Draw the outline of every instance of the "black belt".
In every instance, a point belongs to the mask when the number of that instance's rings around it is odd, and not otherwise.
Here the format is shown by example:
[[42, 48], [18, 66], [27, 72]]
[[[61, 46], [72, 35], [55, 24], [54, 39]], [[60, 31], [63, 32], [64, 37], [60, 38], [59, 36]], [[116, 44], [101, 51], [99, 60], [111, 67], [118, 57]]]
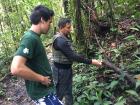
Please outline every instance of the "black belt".
[[54, 61], [54, 65], [58, 68], [63, 69], [70, 69], [72, 66], [72, 64], [63, 64], [55, 62]]

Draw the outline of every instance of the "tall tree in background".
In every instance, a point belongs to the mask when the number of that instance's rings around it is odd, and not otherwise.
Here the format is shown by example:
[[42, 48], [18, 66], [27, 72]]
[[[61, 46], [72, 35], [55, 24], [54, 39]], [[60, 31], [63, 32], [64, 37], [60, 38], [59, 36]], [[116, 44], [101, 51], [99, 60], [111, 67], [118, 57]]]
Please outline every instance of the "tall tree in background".
[[79, 0], [74, 0], [75, 12], [75, 20], [74, 18], [75, 22], [76, 36], [76, 40], [79, 44], [83, 45], [84, 43], [84, 34], [83, 27], [82, 22], [83, 24], [82, 20], [81, 9], [81, 1]]
[[68, 0], [63, 0], [63, 3], [65, 16], [68, 16], [69, 14], [68, 6], [69, 4]]

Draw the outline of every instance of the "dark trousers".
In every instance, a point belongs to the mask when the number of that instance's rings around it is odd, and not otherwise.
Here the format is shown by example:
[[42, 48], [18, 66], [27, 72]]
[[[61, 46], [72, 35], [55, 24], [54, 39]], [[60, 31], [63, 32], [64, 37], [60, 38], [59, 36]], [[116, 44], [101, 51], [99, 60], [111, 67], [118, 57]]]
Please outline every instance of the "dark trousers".
[[63, 101], [64, 105], [73, 105], [73, 101], [72, 90], [72, 69], [71, 67], [67, 69], [61, 68], [59, 68], [54, 65], [52, 67], [53, 73], [53, 77], [56, 88], [56, 93], [59, 99]]

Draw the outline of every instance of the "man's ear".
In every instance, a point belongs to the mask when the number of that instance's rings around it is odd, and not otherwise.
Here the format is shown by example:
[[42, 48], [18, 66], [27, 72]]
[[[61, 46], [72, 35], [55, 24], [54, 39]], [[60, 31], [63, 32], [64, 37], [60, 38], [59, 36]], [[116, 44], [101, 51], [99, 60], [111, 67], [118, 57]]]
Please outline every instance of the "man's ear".
[[59, 29], [62, 29], [62, 26], [60, 26]]
[[40, 22], [43, 23], [45, 22], [43, 18], [41, 16], [41, 18]]

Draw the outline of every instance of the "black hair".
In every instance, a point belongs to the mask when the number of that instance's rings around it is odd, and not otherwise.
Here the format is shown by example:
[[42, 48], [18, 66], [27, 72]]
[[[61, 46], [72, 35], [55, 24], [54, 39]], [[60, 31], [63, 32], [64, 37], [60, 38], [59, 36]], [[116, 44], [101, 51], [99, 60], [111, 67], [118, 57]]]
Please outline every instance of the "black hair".
[[50, 18], [54, 16], [54, 11], [48, 8], [43, 5], [39, 5], [35, 7], [30, 16], [30, 18], [31, 24], [35, 24], [36, 26], [40, 21], [42, 17], [44, 21], [48, 21]]
[[69, 18], [61, 18], [58, 23], [58, 27], [61, 28], [65, 27], [68, 22], [70, 25], [71, 21]]

